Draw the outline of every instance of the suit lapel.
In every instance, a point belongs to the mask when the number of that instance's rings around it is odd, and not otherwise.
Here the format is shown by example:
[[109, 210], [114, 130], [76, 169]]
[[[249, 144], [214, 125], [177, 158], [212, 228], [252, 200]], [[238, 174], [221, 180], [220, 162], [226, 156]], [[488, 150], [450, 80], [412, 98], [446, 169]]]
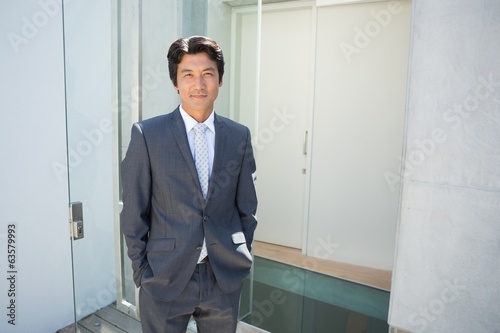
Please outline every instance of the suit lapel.
[[203, 202], [203, 199], [196, 169], [188, 142], [185, 125], [183, 121], [178, 108], [173, 112], [171, 124], [172, 133], [173, 133], [179, 149], [193, 178], [195, 184], [199, 191], [201, 198]]
[[[195, 165], [191, 153], [186, 133], [185, 125], [183, 121], [178, 108], [173, 112], [171, 124], [171, 129], [180, 151], [192, 176], [197, 188], [198, 188], [200, 197], [203, 203], [203, 198]], [[221, 120], [215, 113], [214, 118], [214, 125], [216, 134], [215, 137], [215, 142], [214, 159], [212, 167], [212, 172], [208, 189], [207, 200], [209, 200], [212, 189], [216, 185], [214, 180], [220, 170], [224, 154], [224, 151], [228, 134], [223, 120]]]

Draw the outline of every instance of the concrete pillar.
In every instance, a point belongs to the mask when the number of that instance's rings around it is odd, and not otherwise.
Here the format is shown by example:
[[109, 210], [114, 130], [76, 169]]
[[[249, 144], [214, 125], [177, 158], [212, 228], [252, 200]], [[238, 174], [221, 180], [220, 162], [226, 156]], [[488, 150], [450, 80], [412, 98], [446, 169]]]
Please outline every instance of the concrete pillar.
[[390, 326], [414, 332], [500, 332], [500, 74], [500, 2], [495, 0], [459, 1], [413, 0], [414, 14], [410, 62], [404, 158], [400, 217], [389, 319]]

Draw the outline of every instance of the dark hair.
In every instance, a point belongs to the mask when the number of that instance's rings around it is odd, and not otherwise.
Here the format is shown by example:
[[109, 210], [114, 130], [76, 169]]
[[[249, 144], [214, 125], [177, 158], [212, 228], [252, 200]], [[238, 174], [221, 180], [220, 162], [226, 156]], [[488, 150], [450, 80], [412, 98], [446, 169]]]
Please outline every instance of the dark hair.
[[186, 54], [191, 54], [206, 53], [210, 59], [216, 62], [219, 76], [219, 83], [221, 83], [224, 72], [224, 60], [222, 50], [215, 41], [207, 37], [201, 36], [193, 36], [186, 38], [181, 38], [172, 43], [167, 53], [169, 72], [169, 76], [175, 87], [177, 87], [177, 73], [178, 65], [182, 60], [183, 56]]

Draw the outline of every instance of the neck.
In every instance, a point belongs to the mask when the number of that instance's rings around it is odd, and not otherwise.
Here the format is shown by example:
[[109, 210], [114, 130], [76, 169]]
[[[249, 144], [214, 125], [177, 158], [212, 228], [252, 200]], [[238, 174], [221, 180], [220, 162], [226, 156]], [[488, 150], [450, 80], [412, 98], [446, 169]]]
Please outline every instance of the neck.
[[199, 110], [187, 109], [182, 106], [183, 110], [190, 116], [198, 122], [201, 123], [205, 122], [209, 117], [213, 111], [213, 107], [212, 109]]

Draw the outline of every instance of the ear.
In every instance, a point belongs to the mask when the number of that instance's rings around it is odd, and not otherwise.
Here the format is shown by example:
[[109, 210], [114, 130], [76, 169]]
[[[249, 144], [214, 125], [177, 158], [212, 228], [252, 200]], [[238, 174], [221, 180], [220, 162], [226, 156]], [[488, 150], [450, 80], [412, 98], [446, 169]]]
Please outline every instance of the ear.
[[222, 87], [223, 83], [223, 80], [220, 80], [219, 85], [219, 87]]

